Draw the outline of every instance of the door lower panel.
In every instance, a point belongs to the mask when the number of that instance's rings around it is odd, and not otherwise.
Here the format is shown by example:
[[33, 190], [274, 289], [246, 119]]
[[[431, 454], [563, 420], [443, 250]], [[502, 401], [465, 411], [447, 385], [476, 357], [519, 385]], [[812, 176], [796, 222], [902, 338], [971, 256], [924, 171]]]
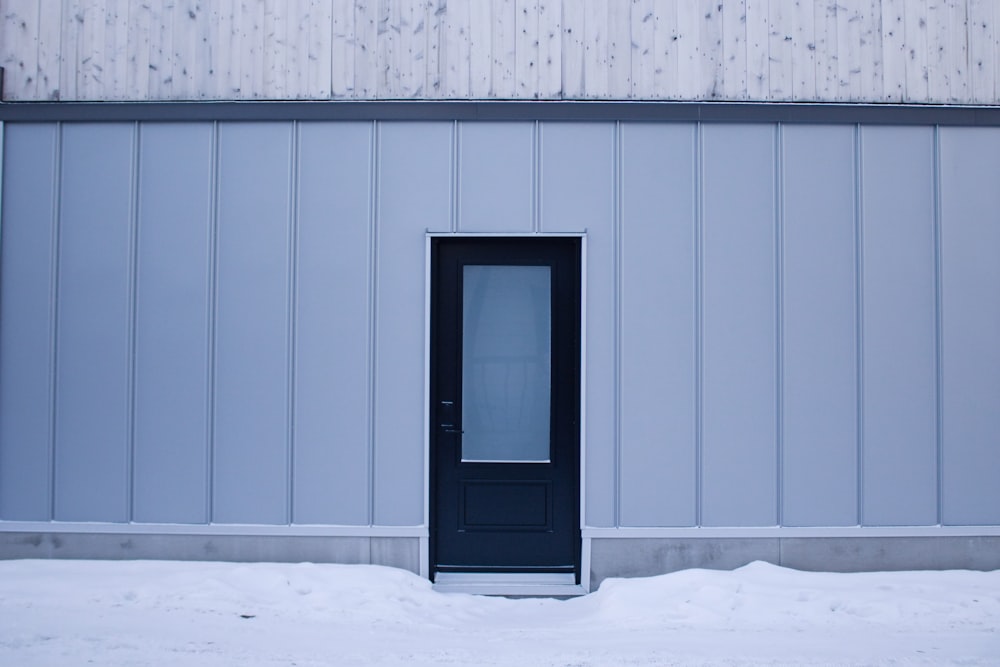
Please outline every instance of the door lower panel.
[[460, 504], [461, 510], [459, 530], [493, 530], [552, 531], [552, 484], [550, 480], [536, 481], [493, 480], [462, 480]]

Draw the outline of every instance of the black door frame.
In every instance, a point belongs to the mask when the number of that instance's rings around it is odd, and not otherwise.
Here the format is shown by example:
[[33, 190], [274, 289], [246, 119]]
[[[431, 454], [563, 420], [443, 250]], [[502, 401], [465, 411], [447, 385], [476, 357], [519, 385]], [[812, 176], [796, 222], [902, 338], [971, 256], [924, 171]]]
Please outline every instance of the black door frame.
[[578, 240], [579, 300], [579, 329], [577, 333], [579, 345], [578, 374], [578, 398], [577, 433], [576, 480], [577, 492], [575, 538], [575, 555], [578, 583], [589, 589], [590, 561], [587, 541], [582, 536], [585, 513], [585, 440], [586, 362], [586, 298], [587, 236], [585, 232], [527, 233], [504, 233], [476, 232], [468, 233], [427, 231], [425, 237], [425, 393], [424, 398], [425, 482], [424, 515], [426, 519], [427, 537], [421, 540], [421, 574], [432, 578], [435, 572], [434, 553], [434, 474], [435, 454], [432, 450], [433, 411], [431, 386], [433, 369], [433, 344], [432, 328], [434, 300], [432, 275], [435, 269], [433, 247], [437, 239], [465, 240], [574, 239]]

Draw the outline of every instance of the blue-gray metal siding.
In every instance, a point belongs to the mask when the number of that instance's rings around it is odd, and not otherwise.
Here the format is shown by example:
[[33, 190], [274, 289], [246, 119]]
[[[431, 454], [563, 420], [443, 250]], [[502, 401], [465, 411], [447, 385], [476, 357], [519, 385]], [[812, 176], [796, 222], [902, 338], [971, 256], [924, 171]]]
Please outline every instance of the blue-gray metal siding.
[[0, 517], [12, 520], [48, 519], [52, 517], [52, 466], [53, 317], [55, 286], [56, 193], [58, 181], [56, 156], [59, 149], [59, 134], [57, 126], [24, 124], [16, 128], [6, 127], [4, 139], [4, 193], [0, 245], [0, 509]]
[[779, 523], [792, 526], [855, 525], [858, 518], [857, 479], [858, 392], [857, 371], [856, 251], [854, 128], [847, 126], [788, 126], [781, 130], [778, 192], [779, 318], [779, 425], [778, 444], [782, 484]]
[[977, 134], [958, 127], [940, 131], [940, 223], [942, 372], [942, 424], [944, 447], [941, 461], [944, 523], [996, 524], [1000, 510], [1000, 488], [996, 474], [1000, 469], [1000, 334], [1000, 183], [1000, 128]]
[[590, 526], [708, 526], [997, 525], [1000, 521], [1000, 261], [1000, 129], [931, 126], [603, 122], [274, 122], [6, 123], [5, 128], [0, 300], [0, 520], [407, 526], [424, 523], [424, 321], [425, 232], [586, 232], [586, 523]]
[[[863, 190], [860, 200], [861, 346], [861, 491], [863, 500], [861, 520], [867, 525], [930, 524], [938, 523], [937, 360], [935, 240], [934, 132], [932, 128], [884, 128], [862, 128], [860, 135], [859, 165]], [[901, 494], [897, 489], [912, 489]]]
[[461, 176], [458, 182], [457, 218], [455, 222], [459, 231], [467, 233], [488, 233], [523, 232], [527, 224], [535, 224], [536, 219], [533, 194], [535, 161], [534, 145], [536, 124], [528, 122], [507, 123], [501, 122], [464, 123], [459, 126], [458, 167]]
[[[620, 521], [631, 526], [691, 526], [697, 522], [696, 379], [696, 245], [698, 204], [696, 200], [696, 128], [691, 124], [632, 124], [622, 127], [621, 273], [620, 373], [630, 380], [620, 386], [621, 456]], [[654, 484], [627, 482], [643, 479], [651, 468], [659, 473]]]
[[701, 524], [712, 526], [774, 525], [778, 522], [776, 379], [776, 361], [775, 126], [712, 125], [703, 127], [701, 159], [700, 298], [701, 406]]
[[372, 123], [319, 124], [302, 123], [299, 128], [295, 287], [293, 405], [294, 442], [292, 498], [294, 520], [303, 524], [368, 524], [369, 474], [369, 411], [371, 382], [369, 378], [371, 261], [370, 188], [371, 181], [373, 129]]
[[[66, 521], [126, 521], [131, 513], [129, 504], [132, 359], [133, 219], [132, 212], [135, 174], [134, 126], [115, 124], [65, 125], [62, 131], [61, 162], [58, 166], [60, 186], [58, 233], [56, 252], [58, 257], [54, 341], [56, 392], [54, 398], [54, 519]], [[17, 319], [17, 314], [4, 312], [0, 317]], [[3, 378], [4, 385], [18, 380]]]
[[284, 524], [289, 520], [289, 436], [291, 248], [291, 175], [293, 167], [292, 125], [288, 124], [221, 124], [218, 139], [218, 189], [215, 270], [214, 374], [213, 381], [214, 430], [212, 515], [216, 522]]
[[133, 475], [133, 520], [143, 522], [203, 523], [209, 519], [210, 424], [209, 390], [213, 209], [213, 127], [208, 123], [191, 124], [149, 124], [141, 127], [140, 140], [138, 219], [143, 221], [137, 237], [135, 275], [135, 371]]

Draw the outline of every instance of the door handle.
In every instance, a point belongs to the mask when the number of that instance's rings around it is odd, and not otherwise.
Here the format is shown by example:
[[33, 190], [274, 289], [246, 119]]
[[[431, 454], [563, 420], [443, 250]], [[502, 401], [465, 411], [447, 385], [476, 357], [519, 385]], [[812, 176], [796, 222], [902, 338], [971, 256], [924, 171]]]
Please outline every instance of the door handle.
[[440, 409], [439, 413], [440, 421], [439, 425], [443, 433], [447, 433], [460, 434], [464, 432], [460, 429], [455, 427], [455, 406], [453, 401], [443, 399], [440, 403]]

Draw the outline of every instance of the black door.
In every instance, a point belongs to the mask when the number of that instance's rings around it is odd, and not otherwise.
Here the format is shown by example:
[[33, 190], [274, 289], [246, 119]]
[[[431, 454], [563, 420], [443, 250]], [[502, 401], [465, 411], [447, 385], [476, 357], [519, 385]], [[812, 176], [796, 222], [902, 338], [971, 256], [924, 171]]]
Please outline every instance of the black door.
[[442, 572], [574, 573], [579, 584], [580, 240], [576, 238], [440, 238], [432, 240], [431, 411], [431, 575]]

